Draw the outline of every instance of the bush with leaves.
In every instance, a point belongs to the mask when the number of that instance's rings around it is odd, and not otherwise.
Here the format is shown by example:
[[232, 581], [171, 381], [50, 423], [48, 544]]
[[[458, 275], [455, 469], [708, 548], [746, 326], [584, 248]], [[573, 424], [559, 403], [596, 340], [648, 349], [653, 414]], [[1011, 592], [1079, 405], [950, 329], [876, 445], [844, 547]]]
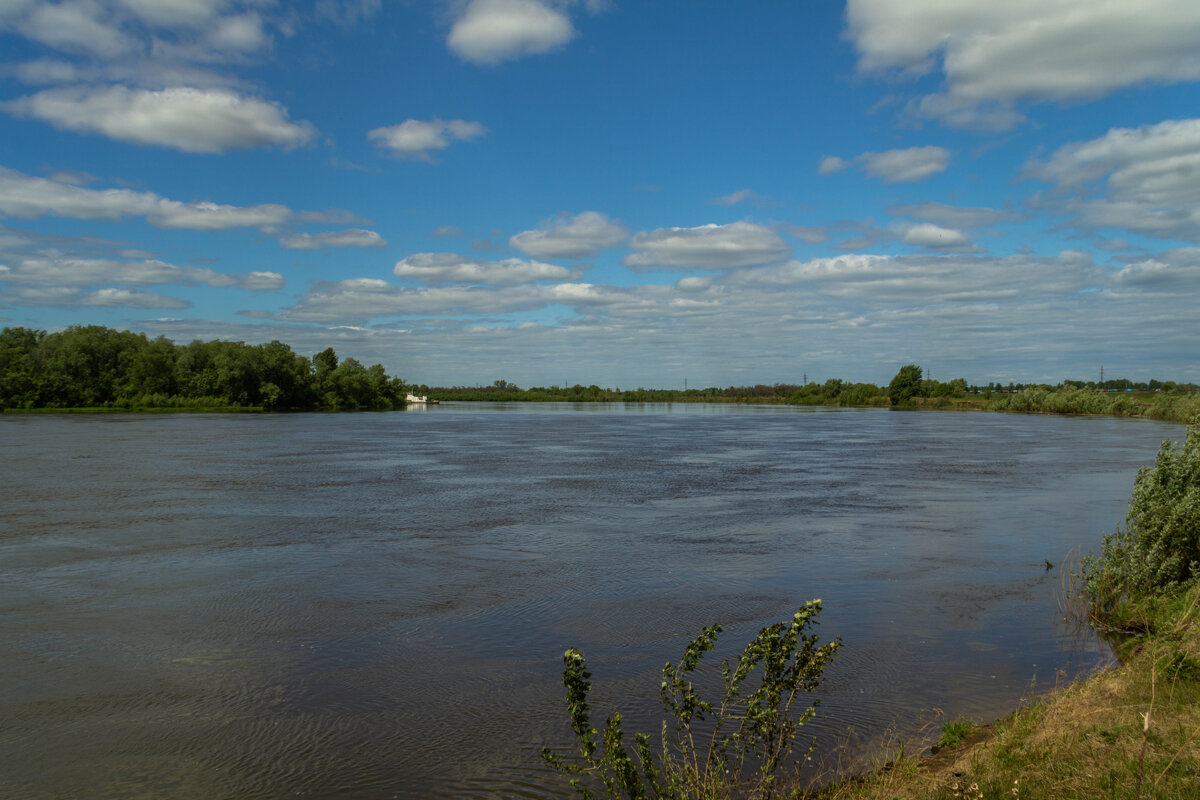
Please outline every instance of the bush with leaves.
[[[692, 800], [745, 797], [767, 800], [788, 794], [779, 773], [793, 756], [795, 737], [800, 727], [815, 715], [817, 699], [794, 714], [793, 708], [800, 693], [813, 693], [823, 680], [823, 671], [838, 652], [840, 639], [818, 646], [818, 637], [807, 630], [816, 624], [822, 601], [811, 600], [789, 620], [763, 628], [732, 665], [724, 661], [721, 666], [723, 694], [718, 703], [701, 698], [691, 680], [706, 652], [713, 649], [722, 627], [715, 625], [704, 629], [687, 647], [678, 664], [665, 664], [660, 691], [662, 705], [675, 724], [663, 723], [661, 747], [655, 753], [647, 734], [635, 734], [632, 754], [627, 750], [619, 712], [607, 718], [602, 735], [591, 725], [587, 700], [591, 676], [582, 653], [572, 648], [565, 653], [563, 678], [568, 712], [579, 747], [579, 755], [563, 757], [545, 747], [542, 754], [548, 764], [568, 776], [571, 784], [583, 798], [605, 797], [638, 800]], [[800, 758], [806, 761], [815, 746], [814, 738]]]
[[1142, 467], [1137, 476], [1125, 526], [1104, 538], [1100, 555], [1087, 557], [1082, 564], [1084, 585], [1096, 617], [1106, 620], [1123, 603], [1177, 587], [1200, 577], [1200, 424], [1189, 428], [1182, 448], [1169, 440], [1162, 443], [1153, 468]]

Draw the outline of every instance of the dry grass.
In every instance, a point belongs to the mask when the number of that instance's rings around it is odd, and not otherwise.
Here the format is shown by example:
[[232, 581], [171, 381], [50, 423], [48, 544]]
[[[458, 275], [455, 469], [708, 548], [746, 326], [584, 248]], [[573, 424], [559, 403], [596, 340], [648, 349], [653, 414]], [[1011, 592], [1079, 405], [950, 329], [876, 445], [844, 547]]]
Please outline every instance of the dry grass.
[[1195, 800], [1200, 797], [1200, 588], [1200, 584], [1160, 607], [1155, 633], [1127, 650], [1123, 665], [1054, 692], [990, 727], [988, 732], [952, 751], [943, 750], [931, 758], [907, 759], [866, 779], [832, 786], [821, 795], [828, 800], [948, 800], [965, 797], [974, 800], [1143, 800]]

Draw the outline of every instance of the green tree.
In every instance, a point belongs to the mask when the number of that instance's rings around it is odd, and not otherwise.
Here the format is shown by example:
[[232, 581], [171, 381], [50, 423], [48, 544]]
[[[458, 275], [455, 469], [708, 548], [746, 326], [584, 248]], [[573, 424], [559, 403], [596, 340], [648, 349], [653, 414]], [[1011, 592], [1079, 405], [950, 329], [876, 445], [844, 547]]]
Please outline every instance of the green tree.
[[901, 367], [889, 385], [887, 393], [893, 406], [906, 403], [916, 396], [920, 390], [922, 382], [922, 369], [916, 365], [909, 364]]
[[37, 405], [39, 398], [39, 383], [37, 375], [36, 353], [46, 333], [22, 327], [13, 327], [0, 330], [0, 408], [8, 407], [29, 408]]
[[121, 392], [122, 396], [130, 399], [149, 395], [173, 395], [178, 391], [176, 377], [177, 349], [173, 343], [161, 336], [134, 352], [126, 374], [126, 383]]

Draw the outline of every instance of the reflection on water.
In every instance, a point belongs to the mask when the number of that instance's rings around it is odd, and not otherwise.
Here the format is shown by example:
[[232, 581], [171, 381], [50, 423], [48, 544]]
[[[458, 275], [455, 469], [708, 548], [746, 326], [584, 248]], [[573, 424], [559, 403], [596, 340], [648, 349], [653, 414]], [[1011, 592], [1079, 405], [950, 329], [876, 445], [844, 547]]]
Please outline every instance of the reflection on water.
[[1098, 645], [1065, 648], [1054, 597], [1060, 563], [1072, 548], [1091, 548], [1123, 518], [1134, 473], [1178, 427], [1128, 420], [716, 406], [558, 406], [446, 405], [420, 413], [253, 416], [0, 417], [0, 645], [0, 771], [10, 796], [156, 798], [320, 796], [373, 797], [553, 797], [563, 786], [538, 763], [540, 747], [570, 745], [559, 674], [561, 652], [570, 645], [586, 652], [597, 683], [592, 707], [602, 716], [618, 702], [631, 730], [656, 730], [658, 670], [705, 624], [723, 623], [726, 654], [813, 596], [825, 600], [821, 634], [846, 642], [824, 690], [819, 733], [865, 742], [891, 722], [911, 731], [935, 708], [983, 719], [1007, 711], [1024, 695], [1105, 658]]

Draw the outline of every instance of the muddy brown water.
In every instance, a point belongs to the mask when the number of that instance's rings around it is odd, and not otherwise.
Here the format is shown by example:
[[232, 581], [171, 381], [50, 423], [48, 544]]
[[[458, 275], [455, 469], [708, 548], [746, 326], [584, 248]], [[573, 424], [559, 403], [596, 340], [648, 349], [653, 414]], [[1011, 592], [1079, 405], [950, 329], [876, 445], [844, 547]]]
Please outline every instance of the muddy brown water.
[[1161, 439], [1182, 437], [1182, 427], [1121, 419], [735, 406], [451, 404], [390, 414], [0, 416], [0, 798], [560, 797], [567, 787], [539, 763], [541, 746], [570, 747], [560, 676], [562, 650], [576, 646], [589, 656], [597, 717], [619, 707], [628, 729], [656, 733], [659, 672], [705, 624], [723, 623], [721, 658], [813, 596], [825, 600], [820, 632], [845, 644], [822, 692], [821, 714], [806, 730], [819, 736], [823, 753], [869, 749], [884, 728], [910, 736], [938, 710], [984, 720], [1002, 714], [1028, 695], [1105, 661], [1104, 647], [1070, 637], [1055, 600], [1064, 558], [1122, 522], [1137, 466], [1152, 461]]

